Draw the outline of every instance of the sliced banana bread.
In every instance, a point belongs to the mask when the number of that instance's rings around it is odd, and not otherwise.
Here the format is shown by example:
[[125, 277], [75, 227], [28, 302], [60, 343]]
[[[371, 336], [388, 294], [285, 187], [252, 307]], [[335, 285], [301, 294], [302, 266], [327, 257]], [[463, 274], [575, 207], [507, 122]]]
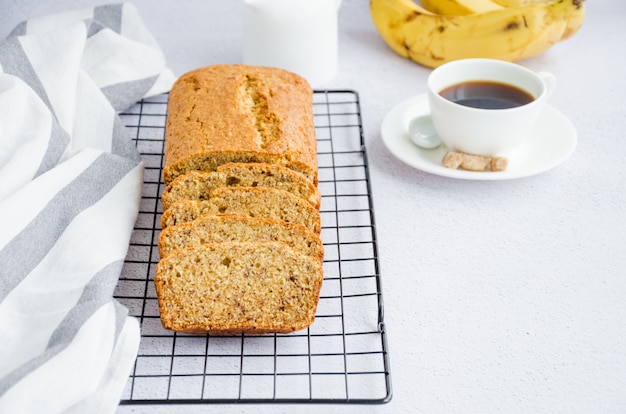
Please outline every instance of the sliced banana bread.
[[195, 200], [183, 199], [172, 204], [163, 214], [161, 218], [161, 224], [162, 228], [193, 220], [203, 215], [210, 214], [236, 214], [254, 217], [272, 218], [303, 225], [316, 234], [320, 234], [321, 228], [319, 211], [308, 202], [284, 190], [261, 187], [222, 187], [211, 191], [209, 200]]
[[271, 241], [282, 242], [288, 245], [298, 252], [322, 262], [324, 253], [322, 242], [318, 235], [301, 225], [280, 220], [236, 215], [206, 215], [192, 221], [168, 227], [161, 232], [158, 245], [161, 258], [166, 257], [176, 250], [183, 248], [194, 247], [207, 243], [236, 242], [267, 242]]
[[179, 249], [159, 262], [154, 279], [162, 324], [166, 329], [190, 333], [214, 333], [218, 334], [290, 332], [306, 328], [314, 322], [323, 276], [322, 265], [319, 261], [298, 253], [283, 243], [269, 242], [265, 243], [216, 243], [204, 244], [195, 248]]
[[208, 199], [211, 191], [220, 187], [240, 186], [247, 187], [266, 187], [284, 190], [309, 201], [314, 207], [319, 208], [321, 198], [317, 187], [302, 174], [280, 165], [264, 163], [231, 163], [219, 167], [214, 171], [203, 171], [193, 170], [179, 176], [169, 184], [162, 195], [163, 208], [167, 209], [173, 203], [181, 199], [198, 199], [203, 200]]

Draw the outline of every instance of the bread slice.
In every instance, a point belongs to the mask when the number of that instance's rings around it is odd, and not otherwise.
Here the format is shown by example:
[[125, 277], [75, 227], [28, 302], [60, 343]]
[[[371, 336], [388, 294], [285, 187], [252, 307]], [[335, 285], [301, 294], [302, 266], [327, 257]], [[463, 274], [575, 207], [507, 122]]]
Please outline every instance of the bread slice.
[[274, 219], [250, 217], [238, 215], [207, 215], [186, 223], [168, 227], [161, 232], [158, 244], [161, 258], [166, 257], [174, 251], [182, 248], [195, 247], [207, 243], [234, 242], [266, 242], [273, 241], [282, 242], [288, 245], [298, 252], [311, 257], [321, 262], [324, 254], [323, 245], [320, 237], [301, 225]]
[[158, 263], [154, 280], [157, 294], [161, 320], [164, 328], [178, 332], [226, 334], [249, 333], [257, 334], [272, 333], [287, 333], [306, 328], [314, 322], [323, 276], [322, 266], [319, 261], [298, 253], [283, 243], [270, 242], [266, 243], [211, 243], [188, 249], [180, 249]]
[[204, 200], [209, 198], [210, 192], [216, 188], [233, 186], [254, 187], [267, 187], [281, 189], [307, 200], [315, 207], [319, 209], [321, 196], [317, 188], [303, 175], [288, 168], [279, 165], [263, 163], [231, 163], [219, 167], [214, 171], [202, 171], [194, 170], [178, 177], [169, 184], [162, 195], [162, 203], [165, 210], [173, 203], [181, 199], [197, 199]]
[[193, 220], [203, 215], [228, 214], [238, 214], [253, 217], [272, 218], [303, 225], [316, 234], [320, 234], [321, 228], [320, 212], [308, 202], [284, 190], [261, 187], [222, 187], [211, 191], [209, 200], [193, 200], [183, 199], [172, 204], [163, 214], [161, 218], [161, 227], [164, 229], [170, 226]]

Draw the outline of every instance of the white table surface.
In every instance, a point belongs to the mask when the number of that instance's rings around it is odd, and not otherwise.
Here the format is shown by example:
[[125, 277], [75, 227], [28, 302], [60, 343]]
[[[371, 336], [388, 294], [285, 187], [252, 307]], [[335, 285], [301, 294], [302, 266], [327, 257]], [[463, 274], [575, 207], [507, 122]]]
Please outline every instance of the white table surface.
[[[558, 77], [558, 87], [549, 102], [573, 120], [579, 135], [578, 148], [564, 164], [539, 176], [509, 181], [463, 181], [431, 175], [402, 164], [389, 153], [381, 139], [380, 128], [383, 117], [395, 104], [425, 91], [425, 80], [430, 70], [394, 54], [383, 42], [372, 25], [367, 0], [344, 0], [340, 10], [339, 74], [327, 87], [331, 89], [355, 89], [360, 95], [374, 202], [394, 396], [389, 404], [372, 406], [268, 405], [122, 406], [119, 413], [229, 412], [448, 413], [558, 412], [575, 413], [605, 413], [626, 411], [626, 79], [626, 32], [623, 27], [626, 4], [623, 0], [587, 1], [587, 20], [579, 33], [539, 57], [519, 62], [535, 70], [549, 70]], [[208, 64], [242, 62], [242, 0], [134, 0], [146, 24], [160, 42], [170, 67], [178, 74]], [[45, 13], [105, 3], [97, 0], [0, 0], [0, 36], [5, 37], [19, 21]]]

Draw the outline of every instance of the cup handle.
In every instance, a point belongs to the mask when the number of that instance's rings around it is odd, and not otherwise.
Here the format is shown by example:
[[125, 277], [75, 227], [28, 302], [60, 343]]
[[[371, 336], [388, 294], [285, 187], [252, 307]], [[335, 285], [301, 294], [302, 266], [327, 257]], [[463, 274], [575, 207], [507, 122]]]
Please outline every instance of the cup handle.
[[538, 76], [540, 77], [544, 84], [546, 88], [546, 92], [545, 95], [546, 99], [548, 99], [554, 90], [556, 86], [556, 78], [552, 73], [544, 71], [540, 72], [538, 72]]

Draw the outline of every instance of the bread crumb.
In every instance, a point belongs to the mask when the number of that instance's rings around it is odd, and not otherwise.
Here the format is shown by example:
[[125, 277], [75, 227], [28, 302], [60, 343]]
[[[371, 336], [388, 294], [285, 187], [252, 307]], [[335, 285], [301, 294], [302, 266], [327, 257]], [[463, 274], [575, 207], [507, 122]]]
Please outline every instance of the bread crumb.
[[471, 171], [505, 171], [508, 165], [508, 161], [506, 158], [494, 156], [493, 157], [477, 155], [453, 151], [447, 151], [442, 160], [443, 167], [454, 169], [461, 169]]

